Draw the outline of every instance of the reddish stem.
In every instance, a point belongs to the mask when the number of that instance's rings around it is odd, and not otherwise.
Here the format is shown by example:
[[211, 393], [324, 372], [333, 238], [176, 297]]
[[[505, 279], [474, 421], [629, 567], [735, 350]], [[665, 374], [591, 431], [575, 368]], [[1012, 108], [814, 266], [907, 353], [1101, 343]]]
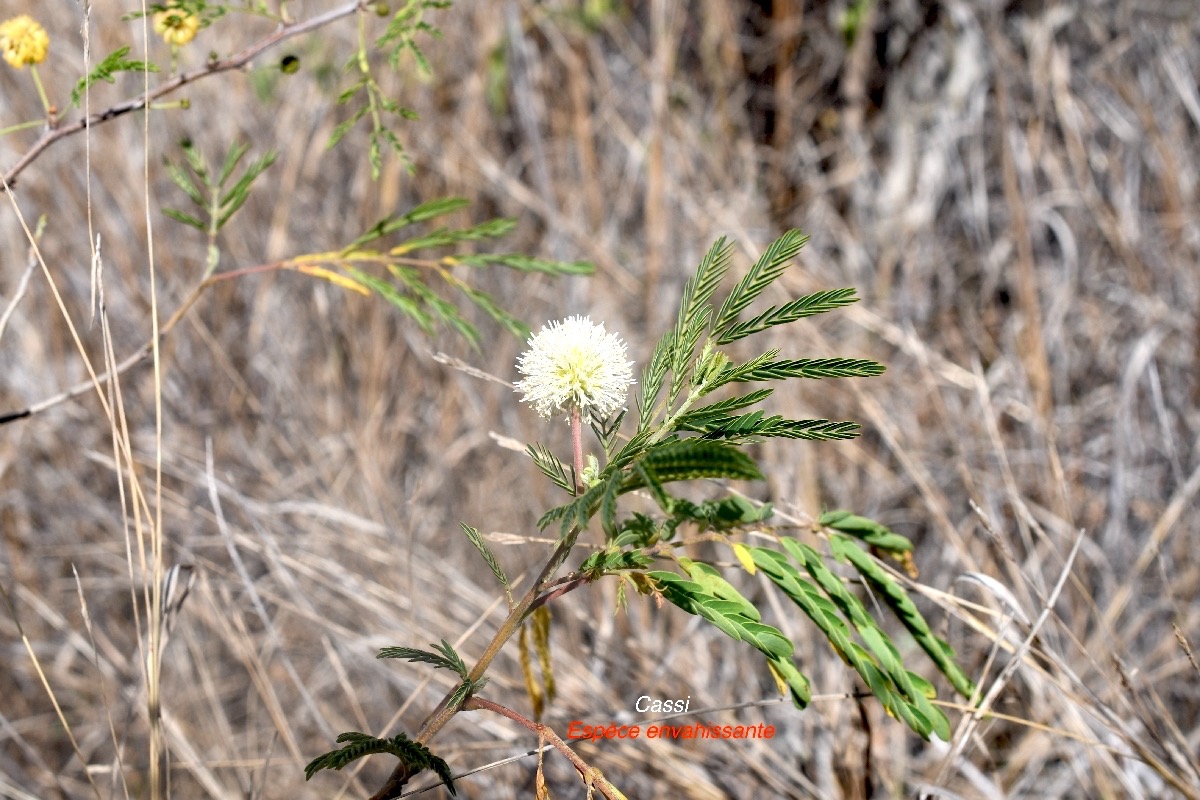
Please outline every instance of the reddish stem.
[[586, 488], [583, 478], [584, 464], [582, 437], [582, 413], [578, 405], [571, 405], [570, 422], [572, 435], [573, 453], [573, 461], [575, 476], [575, 491], [577, 496], [583, 493]]
[[495, 712], [521, 725], [537, 735], [539, 740], [546, 739], [571, 762], [589, 788], [594, 786], [607, 800], [626, 800], [625, 796], [604, 777], [599, 770], [589, 765], [562, 739], [549, 727], [536, 722], [500, 704], [476, 696], [469, 699], [463, 706], [464, 711], [481, 709]]

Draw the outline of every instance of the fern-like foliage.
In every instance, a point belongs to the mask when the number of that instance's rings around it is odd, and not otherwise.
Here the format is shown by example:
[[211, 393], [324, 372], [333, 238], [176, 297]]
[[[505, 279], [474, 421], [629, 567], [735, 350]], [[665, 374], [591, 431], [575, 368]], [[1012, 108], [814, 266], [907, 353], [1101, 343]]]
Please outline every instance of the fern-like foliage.
[[472, 544], [479, 552], [494, 575], [501, 584], [508, 591], [510, 583], [506, 575], [492, 551], [487, 545], [479, 531], [471, 526], [460, 522], [460, 526]]
[[568, 474], [568, 467], [544, 445], [535, 444], [529, 446], [526, 451], [540, 471], [557, 486], [570, 494], [574, 494], [575, 490], [573, 476]]
[[728, 325], [718, 337], [719, 344], [727, 344], [774, 326], [786, 324], [813, 315], [830, 311], [857, 301], [856, 291], [853, 287], [819, 292], [801, 297], [780, 307], [772, 307], [749, 321]]
[[[445, 294], [458, 295], [487, 315], [512, 335], [524, 339], [531, 334], [528, 325], [499, 306], [491, 296], [471, 285], [470, 273], [479, 268], [500, 267], [522, 272], [539, 272], [554, 275], [588, 275], [594, 270], [588, 262], [560, 262], [509, 253], [463, 252], [461, 246], [504, 237], [516, 226], [512, 219], [495, 219], [464, 227], [442, 225], [429, 232], [401, 236], [408, 227], [438, 220], [463, 209], [470, 203], [462, 198], [441, 198], [421, 204], [405, 212], [381, 219], [340, 250], [302, 255], [288, 260], [285, 267], [319, 278], [359, 294], [382, 298], [430, 335], [441, 325], [450, 328], [476, 347], [483, 341], [479, 330]], [[435, 252], [455, 248], [451, 253]]]
[[899, 555], [912, 552], [912, 543], [905, 537], [895, 533], [883, 525], [873, 520], [857, 515], [845, 510], [837, 510], [823, 513], [817, 521], [820, 526], [856, 537], [873, 547], [893, 555]]
[[[791, 537], [776, 537], [777, 546], [749, 546], [734, 539], [751, 529], [769, 529], [772, 508], [735, 495], [700, 502], [681, 496], [675, 485], [698, 480], [758, 481], [764, 476], [743, 445], [769, 438], [841, 441], [859, 435], [859, 425], [851, 421], [782, 418], [761, 407], [771, 399], [773, 388], [765, 387], [715, 400], [703, 400], [719, 389], [793, 379], [865, 378], [882, 374], [884, 366], [868, 359], [840, 357], [786, 358], [773, 348], [745, 361], [732, 359], [723, 346], [858, 301], [854, 289], [836, 289], [810, 294], [740, 319], [783, 272], [807, 239], [799, 231], [790, 231], [773, 243], [721, 301], [717, 295], [730, 266], [732, 244], [723, 239], [715, 243], [685, 286], [675, 323], [657, 344], [642, 372], [636, 432], [619, 447], [611, 427], [594, 428], [608, 462], [589, 476], [584, 491], [541, 516], [539, 527], [556, 526], [564, 539], [598, 521], [608, 546], [585, 560], [578, 570], [591, 579], [619, 573], [623, 583], [664, 599], [760, 651], [779, 686], [799, 708], [807, 705], [812, 687], [795, 659], [794, 644], [730, 583], [716, 567], [674, 554], [669, 545], [682, 529], [726, 535], [743, 570], [762, 574], [821, 631], [833, 649], [859, 676], [888, 712], [923, 737], [949, 738], [950, 721], [933, 702], [934, 686], [906, 666], [896, 645], [845, 577], [829, 566], [838, 560], [849, 566], [883, 606], [889, 608], [955, 689], [968, 696], [974, 689], [947, 643], [933, 635], [901, 583], [855, 541], [911, 563], [911, 543], [875, 521], [844, 511], [826, 513], [817, 524], [831, 545], [831, 556]], [[543, 473], [569, 492], [567, 468], [540, 444], [529, 451]], [[652, 498], [659, 513], [622, 513], [620, 498], [635, 490]], [[660, 558], [672, 558], [682, 572], [649, 567], [648, 547]]]
[[760, 651], [774, 667], [774, 673], [782, 677], [795, 705], [799, 708], [805, 707], [811, 698], [810, 681], [790, 662], [795, 647], [778, 629], [762, 623], [760, 611], [743, 597], [709, 565], [680, 558], [680, 563], [690, 570], [690, 580], [670, 571], [653, 571], [646, 574], [656, 582], [656, 588], [669, 602], [690, 613], [701, 616], [735, 640], [746, 642]]
[[465, 663], [450, 644], [444, 638], [440, 644], [431, 645], [437, 652], [433, 652], [407, 647], [388, 647], [380, 649], [377, 658], [384, 659], [395, 658], [415, 662], [432, 664], [436, 668], [446, 669], [455, 672], [464, 679], [468, 677], [469, 671]]
[[[394, 153], [411, 171], [411, 163], [402, 142], [383, 121], [389, 116], [401, 120], [417, 119], [417, 114], [394, 99], [383, 89], [372, 70], [371, 53], [364, 37], [360, 36], [359, 48], [347, 62], [346, 69], [357, 73], [357, 78], [337, 99], [338, 105], [354, 105], [351, 115], [335, 127], [327, 144], [327, 149], [333, 149], [362, 119], [368, 119], [371, 125], [368, 144], [368, 157], [373, 179], [381, 176], [383, 154], [388, 151]], [[424, 18], [427, 12], [448, 7], [451, 3], [446, 0], [412, 0], [406, 2], [392, 15], [384, 34], [375, 41], [375, 49], [388, 52], [388, 62], [393, 70], [399, 70], [402, 56], [406, 53], [412, 56], [419, 72], [425, 75], [431, 74], [431, 65], [417, 43], [418, 36], [425, 35], [440, 39], [441, 32]]]
[[345, 743], [343, 747], [326, 753], [310, 761], [305, 768], [305, 776], [308, 781], [318, 772], [325, 769], [339, 770], [359, 759], [376, 753], [391, 753], [410, 768], [413, 775], [427, 769], [435, 772], [452, 795], [457, 795], [451, 772], [446, 761], [435, 755], [423, 744], [409, 739], [402, 733], [390, 738], [381, 739], [361, 732], [351, 731], [340, 734], [337, 738], [337, 743]]
[[[741, 413], [769, 399], [773, 389], [760, 389], [700, 406], [697, 401], [726, 385], [748, 382], [766, 382], [797, 377], [814, 379], [873, 376], [883, 372], [884, 366], [866, 359], [836, 358], [780, 360], [774, 348], [744, 363], [735, 363], [719, 346], [767, 329], [838, 308], [856, 300], [852, 288], [819, 292], [768, 310], [742, 326], [737, 319], [784, 271], [808, 238], [798, 231], [791, 231], [772, 243], [714, 311], [715, 298], [729, 269], [734, 244], [723, 238], [713, 244], [685, 286], [674, 326], [658, 342], [642, 373], [637, 431], [619, 450], [613, 426], [598, 432], [608, 463], [589, 479], [586, 491], [568, 503], [550, 510], [538, 521], [541, 528], [557, 523], [562, 537], [574, 529], [582, 530], [597, 513], [609, 541], [629, 527], [618, 519], [618, 497], [631, 491], [645, 488], [669, 517], [654, 535], [669, 537], [682, 520], [676, 512], [691, 511], [711, 528], [718, 520], [704, 517], [703, 511], [670, 495], [667, 484], [701, 478], [747, 480], [762, 479], [761, 471], [738, 446], [768, 438], [820, 440], [846, 439], [856, 436], [860, 426], [850, 421], [792, 420], [757, 409]], [[529, 451], [538, 467], [558, 485], [571, 492], [564, 466], [540, 444]], [[645, 527], [639, 522], [634, 527], [645, 535]]]
[[[826, 565], [826, 556], [793, 538], [781, 537], [782, 551], [766, 547], [744, 548], [750, 562], [739, 560], [749, 571], [760, 571], [820, 629], [836, 653], [856, 671], [887, 712], [926, 739], [933, 735], [949, 740], [951, 724], [943, 712], [932, 703], [936, 693], [931, 683], [906, 667], [894, 642], [868, 611], [862, 600]], [[766, 656], [769, 668], [799, 707], [807, 703], [809, 682], [792, 661], [792, 644], [780, 631], [762, 622], [760, 613], [710, 565], [680, 557], [676, 560], [688, 575], [658, 569], [647, 573], [660, 596], [687, 612], [701, 616], [733, 638], [750, 644]], [[902, 585], [850, 538], [835, 534], [831, 539], [834, 557], [853, 566], [864, 577], [958, 692], [970, 697], [975, 687], [954, 660], [954, 652], [947, 643], [934, 635]]]
[[111, 53], [95, 66], [89, 74], [80, 80], [71, 92], [71, 102], [73, 106], [78, 107], [82, 101], [85, 92], [96, 82], [103, 81], [111, 84], [116, 82], [115, 75], [120, 72], [158, 72], [159, 68], [153, 63], [126, 58], [131, 48], [125, 45]]
[[219, 169], [214, 170], [205, 158], [190, 141], [183, 141], [181, 147], [187, 167], [165, 160], [164, 164], [168, 177], [198, 207], [194, 214], [171, 208], [164, 208], [163, 213], [170, 218], [196, 229], [207, 235], [206, 277], [216, 270], [220, 260], [217, 238], [220, 231], [248, 200], [251, 186], [276, 161], [277, 153], [272, 150], [247, 165], [243, 172], [234, 179], [235, 173], [249, 149], [248, 145], [236, 143], [230, 147]]
[[718, 344], [725, 344], [741, 336], [729, 338], [739, 315], [779, 277], [809, 238], [797, 230], [790, 230], [770, 245], [743, 279], [737, 283], [722, 305], [715, 318], [712, 330]]

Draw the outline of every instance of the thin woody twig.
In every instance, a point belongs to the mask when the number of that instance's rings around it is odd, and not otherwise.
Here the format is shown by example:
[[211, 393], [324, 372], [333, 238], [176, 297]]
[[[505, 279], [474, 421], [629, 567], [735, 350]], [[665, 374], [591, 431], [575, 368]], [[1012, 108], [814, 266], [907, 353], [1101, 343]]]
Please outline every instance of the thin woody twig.
[[[215, 274], [197, 284], [165, 323], [160, 326], [158, 338], [160, 342], [169, 334], [208, 288], [217, 282], [256, 272], [263, 272], [286, 268], [289, 262], [278, 262]], [[17, 420], [29, 417], [87, 393], [94, 388], [93, 382], [89, 379], [59, 393], [19, 410], [0, 414], [0, 425]], [[133, 353], [117, 364], [113, 370], [102, 373], [96, 379], [98, 385], [104, 385], [114, 376], [123, 374], [149, 357], [153, 350], [154, 340], [149, 340]]]
[[47, 130], [2, 177], [9, 187], [15, 186], [20, 173], [49, 147], [62, 139], [131, 112], [144, 108], [154, 101], [204, 77], [242, 68], [260, 54], [287, 39], [314, 30], [366, 7], [366, 0], [355, 0], [307, 20], [282, 27], [272, 34], [253, 44], [239, 53], [224, 60], [211, 60], [205, 66], [181, 74], [138, 96], [66, 125], [57, 125]]
[[[574, 527], [559, 543], [527, 592], [509, 613], [468, 675], [467, 680], [474, 682], [483, 677], [492, 661], [506, 643], [519, 629], [527, 615], [538, 602], [550, 578], [566, 560], [580, 533], [580, 529]], [[462, 709], [449, 704], [454, 692], [449, 692], [422, 725], [415, 738], [419, 743], [426, 744]], [[414, 773], [413, 768], [402, 761], [395, 767], [382, 787], [369, 800], [393, 800], [399, 796], [407, 782]]]
[[598, 769], [589, 765], [562, 739], [550, 727], [539, 724], [504, 706], [480, 697], [472, 697], [464, 705], [464, 710], [490, 710], [516, 722], [539, 736], [539, 740], [546, 739], [569, 760], [589, 787], [595, 787], [607, 800], [626, 800], [625, 796], [605, 778]]

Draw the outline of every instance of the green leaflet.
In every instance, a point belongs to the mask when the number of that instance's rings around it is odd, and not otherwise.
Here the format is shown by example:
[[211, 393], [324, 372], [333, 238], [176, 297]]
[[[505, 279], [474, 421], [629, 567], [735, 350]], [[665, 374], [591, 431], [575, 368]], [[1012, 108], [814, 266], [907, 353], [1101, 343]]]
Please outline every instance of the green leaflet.
[[342, 748], [324, 754], [312, 760], [305, 768], [305, 776], [308, 781], [318, 772], [324, 769], [340, 770], [347, 765], [365, 756], [378, 753], [390, 753], [414, 770], [412, 774], [427, 769], [434, 771], [452, 795], [456, 795], [451, 772], [446, 761], [432, 754], [425, 745], [411, 740], [403, 733], [387, 739], [381, 739], [355, 731], [341, 733], [337, 738], [337, 743], [346, 743]]
[[899, 691], [906, 703], [920, 713], [921, 718], [932, 724], [932, 729], [944, 742], [950, 739], [950, 722], [941, 711], [932, 705], [924, 691], [913, 684], [896, 647], [868, 613], [858, 598], [849, 592], [841, 580], [826, 567], [820, 553], [792, 538], [786, 537], [780, 540], [784, 547], [810, 574], [851, 623], [868, 648], [875, 661], [891, 682]]
[[397, 658], [416, 663], [430, 663], [436, 668], [446, 669], [454, 672], [464, 679], [468, 677], [469, 671], [465, 663], [449, 643], [444, 638], [439, 645], [432, 645], [437, 652], [424, 651], [414, 648], [396, 646], [381, 648], [376, 658]]
[[958, 692], [965, 697], [972, 697], [975, 691], [975, 685], [956, 663], [954, 651], [947, 642], [935, 636], [905, 590], [874, 559], [852, 540], [847, 537], [836, 534], [830, 537], [831, 548], [835, 557], [850, 564], [868, 580], [884, 601], [893, 611], [921, 647]]
[[479, 531], [471, 526], [461, 522], [460, 526], [472, 544], [479, 552], [499, 582], [508, 590], [509, 582], [503, 570], [495, 556], [487, 545]]
[[912, 552], [912, 543], [905, 537], [895, 533], [881, 524], [867, 518], [855, 515], [846, 510], [827, 511], [819, 517], [818, 525], [846, 533], [862, 540], [871, 546], [894, 553]]
[[[838, 606], [822, 594], [821, 590], [802, 577], [784, 554], [762, 547], [755, 547], [750, 550], [755, 565], [789, 596], [822, 631], [838, 655], [859, 674], [889, 714], [902, 721], [924, 738], [943, 729], [939, 720], [932, 719], [922, 710], [922, 706], [932, 707], [923, 693], [914, 687], [912, 694], [921, 696], [919, 700], [906, 698], [904, 689], [898, 687], [870, 653], [851, 638], [851, 629], [842, 618]], [[867, 635], [876, 647], [887, 650], [880, 639], [873, 633]], [[948, 733], [948, 721], [944, 730]]]
[[[697, 439], [683, 439], [666, 442], [655, 447], [647, 453], [641, 464], [659, 484], [701, 478], [727, 478], [749, 480], [758, 480], [764, 478], [753, 459], [737, 448], [722, 443]], [[636, 477], [626, 483], [625, 492], [641, 484]]]
[[885, 367], [877, 362], [863, 359], [837, 358], [824, 358], [820, 359], [802, 359], [764, 363], [749, 370], [738, 370], [735, 380], [741, 382], [787, 379], [796, 377], [814, 379], [849, 377], [867, 377], [879, 375], [885, 371]]
[[738, 592], [736, 588], [726, 581], [717, 570], [708, 564], [681, 557], [677, 561], [688, 573], [692, 580], [701, 586], [707, 593], [723, 600], [733, 602], [738, 608], [738, 613], [756, 622], [761, 621], [761, 616], [756, 608]]
[[786, 268], [788, 262], [792, 260], [809, 238], [799, 231], [794, 229], [788, 231], [769, 246], [743, 279], [737, 283], [717, 314], [712, 330], [713, 336], [719, 345], [733, 340], [726, 338], [736, 322], [738, 315], [758, 297]]
[[785, 324], [813, 315], [827, 312], [858, 301], [855, 288], [843, 288], [819, 292], [798, 298], [780, 307], [772, 307], [762, 314], [748, 321], [730, 326], [720, 338], [719, 343], [723, 344], [755, 334], [769, 327]]
[[789, 692], [796, 708], [803, 709], [811, 701], [811, 685], [809, 681], [795, 666], [790, 659], [784, 659], [768, 658], [768, 665], [774, 675], [783, 681]]
[[676, 573], [664, 571], [651, 571], [646, 574], [658, 581], [664, 597], [677, 606], [688, 612], [704, 617], [732, 638], [749, 643], [770, 658], [789, 658], [795, 648], [783, 634], [773, 627], [757, 622], [742, 613], [746, 604], [744, 598], [740, 601], [723, 600], [707, 592], [702, 584], [684, 579]]

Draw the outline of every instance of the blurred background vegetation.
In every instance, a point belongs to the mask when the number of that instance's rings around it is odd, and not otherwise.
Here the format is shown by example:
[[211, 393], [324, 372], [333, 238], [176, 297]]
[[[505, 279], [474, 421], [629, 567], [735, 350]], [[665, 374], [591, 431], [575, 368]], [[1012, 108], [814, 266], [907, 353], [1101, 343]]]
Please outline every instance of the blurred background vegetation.
[[[849, 355], [887, 363], [882, 378], [793, 386], [771, 398], [775, 414], [861, 420], [866, 433], [855, 442], [763, 444], [771, 481], [741, 488], [801, 522], [828, 508], [851, 508], [913, 538], [928, 611], [985, 690], [1002, 678], [991, 717], [951, 744], [925, 743], [853, 692], [854, 678], [810, 627], [774, 608], [819, 696], [803, 714], [786, 703], [702, 715], [710, 723], [774, 723], [774, 740], [607, 743], [579, 750], [631, 797], [1119, 797], [1200, 796], [1200, 668], [1200, 561], [1195, 554], [1200, 425], [1200, 21], [1190, 0], [966, 0], [506, 1], [459, 4], [430, 18], [445, 36], [421, 41], [433, 75], [377, 66], [383, 90], [421, 118], [393, 124], [414, 169], [391, 157], [372, 181], [364, 126], [327, 152], [358, 31], [352, 17], [266, 52], [248, 68], [185, 86], [191, 108], [154, 111], [146, 141], [136, 113], [93, 128], [89, 175], [82, 135], [59, 141], [21, 174], [14, 196], [27, 220], [47, 216], [41, 251], [95, 362], [101, 359], [100, 324], [88, 325], [91, 281], [84, 183], [90, 180], [116, 356], [141, 348], [150, 334], [143, 157], [150, 161], [149, 201], [161, 306], [168, 315], [204, 274], [206, 237], [161, 213], [187, 204], [162, 167], [188, 141], [215, 162], [236, 142], [280, 154], [219, 238], [225, 270], [343, 246], [379, 219], [443, 195], [470, 198], [457, 225], [508, 215], [520, 222], [503, 249], [597, 266], [592, 278], [477, 272], [478, 285], [530, 325], [582, 312], [624, 336], [640, 363], [671, 319], [684, 281], [717, 235], [738, 239], [742, 266], [787, 227], [813, 236], [783, 284], [789, 295], [855, 285], [864, 300], [845, 312], [792, 326], [774, 342], [783, 357]], [[390, 767], [385, 758], [304, 784], [302, 766], [344, 730], [415, 731], [451, 678], [372, 658], [380, 645], [420, 645], [496, 625], [502, 602], [490, 574], [458, 530], [460, 519], [490, 534], [511, 577], [543, 551], [533, 521], [559, 498], [506, 438], [565, 446], [563, 426], [538, 419], [506, 388], [449, 367], [440, 352], [511, 381], [520, 341], [468, 306], [486, 344], [475, 350], [449, 330], [430, 339], [385, 303], [291, 271], [224, 282], [207, 292], [163, 344], [164, 527], [167, 563], [195, 563], [198, 578], [163, 659], [164, 712], [175, 796], [292, 798], [370, 795]], [[99, 787], [121, 797], [110, 719], [133, 795], [144, 780], [147, 728], [110, 427], [92, 394], [0, 428], [0, 577]], [[558, 697], [545, 722], [629, 720], [637, 696], [690, 697], [693, 710], [771, 698], [776, 688], [754, 653], [681, 613], [638, 599], [614, 616], [614, 585], [595, 586], [553, 605]], [[0, 797], [79, 797], [92, 793], [8, 612], [0, 616]], [[36, 271], [0, 342], [0, 413], [27, 407], [87, 377], [45, 279]], [[8, 2], [3, 12], [36, 14], [53, 38], [41, 77], [60, 110], [83, 71], [80, 5]], [[533, 747], [526, 732], [498, 718], [462, 714], [432, 748], [459, 771]], [[181, 70], [271, 34], [271, 22], [236, 15], [219, 20], [178, 53]], [[155, 382], [147, 364], [121, 382], [135, 453], [153, 473]], [[7, 199], [0, 213], [0, 309], [17, 293], [29, 247]], [[93, 6], [92, 58], [141, 41], [133, 5]], [[460, 797], [530, 796], [534, 761], [530, 759], [459, 781]], [[39, 117], [40, 104], [28, 75], [0, 69], [1, 126]], [[490, 694], [520, 708], [524, 690], [514, 648], [493, 665]], [[1070, 576], [1030, 649], [1005, 669], [1082, 535]], [[140, 93], [143, 77], [132, 73], [92, 88], [94, 111]], [[546, 763], [555, 797], [585, 795], [570, 766], [551, 754]], [[0, 170], [13, 165], [39, 134], [35, 128], [0, 138]], [[956, 621], [959, 600], [994, 608], [987, 631]], [[288, 13], [305, 20], [335, 4], [292, 0]], [[86, 630], [73, 569], [78, 571], [96, 644]], [[148, 58], [169, 70], [170, 51], [157, 40]], [[741, 589], [753, 600], [773, 596], [749, 577]], [[477, 632], [458, 647], [469, 659], [486, 638]], [[295, 75], [278, 69], [287, 54], [301, 59]]]

